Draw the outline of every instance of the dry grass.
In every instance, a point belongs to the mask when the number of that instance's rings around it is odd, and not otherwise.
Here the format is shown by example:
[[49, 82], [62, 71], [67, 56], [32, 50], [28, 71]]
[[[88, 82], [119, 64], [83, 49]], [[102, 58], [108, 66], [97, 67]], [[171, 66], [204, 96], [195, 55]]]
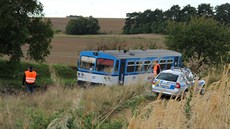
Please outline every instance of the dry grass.
[[[36, 127], [41, 128], [67, 128], [69, 120], [74, 119], [73, 123], [79, 127], [86, 128], [84, 124], [81, 124], [85, 121], [84, 116], [93, 115], [92, 120], [92, 127], [96, 125], [99, 129], [102, 124], [108, 120], [112, 114], [128, 100], [143, 92], [143, 85], [137, 85], [133, 86], [124, 86], [105, 87], [101, 86], [95, 87], [91, 87], [86, 89], [80, 88], [76, 88], [72, 89], [55, 86], [49, 87], [47, 91], [43, 92], [37, 92], [32, 95], [28, 95], [23, 92], [16, 96], [7, 95], [0, 97], [0, 128], [14, 129], [19, 127], [28, 128]], [[83, 116], [76, 116], [77, 112], [81, 112]], [[40, 124], [44, 122], [44, 125]]]
[[[75, 125], [75, 127], [88, 128], [99, 128], [111, 119], [116, 119], [116, 114], [119, 114], [128, 109], [123, 107], [128, 101], [137, 99], [135, 97], [140, 96], [146, 93], [146, 90], [150, 90], [142, 84], [136, 84], [138, 85], [105, 87], [106, 86], [90, 87], [85, 89], [76, 87], [72, 89], [56, 86], [49, 87], [45, 92], [40, 91], [33, 95], [27, 95], [23, 92], [16, 96], [9, 95], [1, 96], [0, 99], [0, 128], [12, 129], [21, 127], [25, 128], [29, 128], [33, 127], [54, 129], [55, 128], [68, 128], [67, 124]], [[225, 129], [229, 128], [230, 124], [230, 87], [229, 86], [230, 64], [223, 72], [219, 81], [213, 83], [207, 87], [207, 91], [205, 95], [201, 96], [192, 92], [187, 98], [180, 101], [172, 100], [174, 99], [164, 100], [158, 99], [158, 100], [145, 103], [146, 106], [138, 106], [129, 117], [120, 115], [117, 119], [127, 121], [129, 122], [128, 129], [178, 129], [214, 129], [218, 128]], [[88, 125], [86, 125], [85, 121], [89, 121]], [[208, 77], [206, 79], [208, 82]]]
[[[191, 101], [187, 101], [190, 99], [185, 99], [181, 101], [171, 100], [173, 99], [167, 100], [158, 100], [151, 103], [138, 112], [140, 113], [131, 119], [128, 129], [188, 129], [186, 128], [193, 129], [228, 129], [230, 126], [230, 104], [229, 106], [230, 98], [230, 84], [229, 86], [230, 65], [228, 65], [222, 74], [221, 78], [218, 83], [214, 83], [209, 86], [206, 90], [207, 90], [206, 95], [202, 96], [192, 93], [191, 92], [192, 96], [190, 97]], [[186, 109], [189, 109], [186, 114]], [[188, 116], [189, 113], [189, 118]]]
[[60, 87], [51, 87], [45, 92], [37, 92], [36, 94], [30, 95], [23, 92], [16, 96], [6, 95], [8, 96], [1, 96], [0, 101], [0, 128], [11, 129], [15, 129], [17, 128], [20, 120], [25, 128], [29, 126], [33, 120], [31, 119], [31, 115], [36, 115], [37, 112], [41, 111], [46, 115], [50, 115], [60, 110], [65, 110], [73, 107], [73, 106], [77, 107], [80, 96], [80, 94], [81, 90], [76, 88], [76, 89], [71, 90], [67, 89], [66, 90]]

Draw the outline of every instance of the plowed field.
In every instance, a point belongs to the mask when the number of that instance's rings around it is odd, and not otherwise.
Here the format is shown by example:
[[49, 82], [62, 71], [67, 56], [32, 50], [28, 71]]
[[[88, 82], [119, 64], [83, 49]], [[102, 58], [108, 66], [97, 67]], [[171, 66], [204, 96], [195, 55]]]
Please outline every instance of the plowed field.
[[121, 44], [123, 45], [125, 49], [134, 49], [140, 47], [140, 45], [146, 46], [146, 45], [151, 43], [152, 44], [156, 43], [157, 46], [161, 48], [164, 47], [162, 35], [150, 34], [125, 35], [121, 35], [122, 29], [124, 25], [125, 20], [123, 19], [113, 19], [99, 18], [99, 23], [101, 27], [100, 32], [103, 32], [107, 34], [93, 35], [85, 35], [81, 36], [65, 35], [64, 33], [66, 24], [68, 23], [69, 19], [67, 18], [51, 18], [53, 25], [54, 30], [58, 30], [62, 32], [56, 33], [53, 39], [52, 40], [52, 47], [50, 55], [46, 58], [47, 63], [58, 63], [72, 65], [76, 65], [77, 60], [79, 55], [79, 52], [83, 50], [95, 49], [95, 50], [103, 44], [107, 44], [107, 46], [110, 46], [116, 44]]

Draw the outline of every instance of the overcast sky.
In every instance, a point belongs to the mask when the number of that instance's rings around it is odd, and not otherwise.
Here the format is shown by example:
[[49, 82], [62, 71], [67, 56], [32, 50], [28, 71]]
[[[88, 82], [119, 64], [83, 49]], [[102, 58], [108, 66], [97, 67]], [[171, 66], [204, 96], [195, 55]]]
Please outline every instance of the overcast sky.
[[85, 17], [92, 16], [96, 18], [125, 18], [127, 13], [137, 12], [141, 11], [142, 12], [148, 9], [154, 10], [158, 8], [158, 9], [162, 9], [164, 11], [177, 4], [182, 8], [187, 5], [189, 4], [192, 6], [197, 8], [199, 4], [203, 3], [207, 3], [214, 7], [217, 5], [220, 5], [228, 2], [229, 4], [229, 0], [38, 0], [43, 4], [44, 8], [44, 12], [46, 17], [65, 17], [69, 15], [80, 15]]

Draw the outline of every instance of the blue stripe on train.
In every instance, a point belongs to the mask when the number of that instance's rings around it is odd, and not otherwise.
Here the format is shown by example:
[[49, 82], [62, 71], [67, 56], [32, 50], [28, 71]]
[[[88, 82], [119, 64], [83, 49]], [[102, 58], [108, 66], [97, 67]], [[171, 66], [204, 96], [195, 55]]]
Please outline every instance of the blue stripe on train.
[[95, 72], [84, 70], [80, 70], [80, 69], [77, 71], [81, 72], [90, 73], [100, 75], [105, 75], [114, 76], [118, 76], [118, 74], [111, 74], [113, 75], [106, 73]]

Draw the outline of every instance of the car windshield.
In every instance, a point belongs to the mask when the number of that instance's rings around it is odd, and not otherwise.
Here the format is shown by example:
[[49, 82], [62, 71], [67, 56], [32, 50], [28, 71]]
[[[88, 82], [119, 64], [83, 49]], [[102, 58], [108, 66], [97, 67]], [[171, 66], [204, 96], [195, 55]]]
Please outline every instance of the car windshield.
[[177, 75], [170, 73], [160, 73], [157, 77], [156, 79], [164, 80], [169, 81], [176, 82], [178, 78], [178, 75]]

